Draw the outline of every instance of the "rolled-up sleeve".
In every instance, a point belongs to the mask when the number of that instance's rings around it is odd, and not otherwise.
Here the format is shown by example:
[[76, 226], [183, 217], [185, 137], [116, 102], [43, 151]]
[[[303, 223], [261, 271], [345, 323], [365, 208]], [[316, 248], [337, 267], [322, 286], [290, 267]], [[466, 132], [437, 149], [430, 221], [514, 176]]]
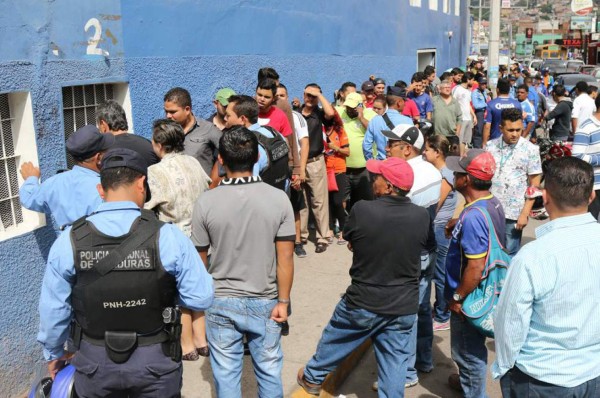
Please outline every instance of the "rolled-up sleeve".
[[212, 277], [208, 273], [191, 240], [184, 235], [175, 225], [167, 224], [160, 229], [160, 255], [163, 266], [167, 272], [175, 276], [179, 295], [179, 304], [186, 308], [197, 311], [201, 311], [205, 310], [211, 306], [214, 295], [214, 290]]
[[40, 321], [40, 326], [37, 340], [43, 345], [43, 352], [45, 360], [52, 360], [60, 358], [64, 353], [64, 344], [68, 336], [70, 323], [72, 316], [71, 295], [75, 272], [74, 267], [72, 249], [70, 238], [70, 229], [66, 229], [60, 236], [51, 248], [47, 265], [43, 280], [39, 305]]
[[37, 177], [32, 176], [26, 179], [23, 184], [19, 190], [19, 197], [22, 205], [26, 208], [30, 210], [39, 212], [43, 212], [47, 210], [46, 205], [45, 191], [44, 186], [40, 184]]

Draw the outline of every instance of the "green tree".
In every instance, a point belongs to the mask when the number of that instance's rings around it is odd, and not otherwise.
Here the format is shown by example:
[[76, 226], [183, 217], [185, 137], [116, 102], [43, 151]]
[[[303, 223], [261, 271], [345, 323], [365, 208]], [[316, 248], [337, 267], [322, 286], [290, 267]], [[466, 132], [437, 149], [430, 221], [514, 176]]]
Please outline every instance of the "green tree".
[[552, 14], [553, 12], [553, 8], [552, 4], [548, 3], [543, 5], [540, 7], [540, 12], [543, 14]]

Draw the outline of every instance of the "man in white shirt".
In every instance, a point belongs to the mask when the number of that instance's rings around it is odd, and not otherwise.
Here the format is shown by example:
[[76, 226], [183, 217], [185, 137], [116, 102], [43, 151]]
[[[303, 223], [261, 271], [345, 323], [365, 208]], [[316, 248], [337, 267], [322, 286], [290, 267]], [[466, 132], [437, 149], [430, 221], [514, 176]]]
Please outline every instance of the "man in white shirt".
[[575, 134], [581, 123], [588, 119], [596, 112], [596, 108], [594, 100], [588, 95], [588, 85], [585, 81], [581, 81], [576, 84], [575, 88], [577, 96], [573, 102], [572, 119], [572, 133]]
[[466, 72], [462, 77], [460, 85], [457, 85], [453, 91], [453, 96], [459, 104], [462, 114], [462, 120], [458, 134], [460, 141], [460, 152], [461, 156], [464, 156], [466, 152], [466, 146], [471, 144], [473, 126], [477, 124], [477, 119], [471, 105], [471, 92], [470, 88], [474, 82], [474, 77], [472, 73]]

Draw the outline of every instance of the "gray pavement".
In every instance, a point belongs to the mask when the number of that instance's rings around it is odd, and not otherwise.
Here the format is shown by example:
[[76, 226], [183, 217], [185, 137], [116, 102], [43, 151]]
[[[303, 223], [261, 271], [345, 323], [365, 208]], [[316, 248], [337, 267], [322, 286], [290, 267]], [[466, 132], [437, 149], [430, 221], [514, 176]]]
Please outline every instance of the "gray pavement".
[[[297, 388], [296, 381], [296, 373], [310, 358], [314, 352], [322, 331], [329, 320], [335, 306], [350, 282], [348, 271], [351, 264], [351, 254], [346, 247], [333, 244], [325, 253], [314, 254], [314, 244], [310, 243], [306, 246], [308, 257], [301, 259], [295, 258], [295, 276], [292, 294], [293, 314], [290, 318], [290, 335], [282, 339], [284, 355], [284, 363], [282, 375], [285, 395], [289, 397]], [[461, 396], [448, 388], [446, 380], [449, 374], [456, 372], [456, 368], [450, 357], [449, 330], [435, 333], [434, 342], [434, 360], [435, 368], [432, 373], [419, 375], [420, 383], [414, 387], [406, 390], [406, 397], [432, 398], [437, 397], [452, 398]], [[369, 398], [378, 396], [370, 387], [376, 379], [376, 363], [372, 350], [369, 351], [337, 392], [348, 397]], [[184, 377], [182, 394], [184, 398], [215, 397], [209, 359], [201, 359], [195, 362], [184, 362]], [[245, 356], [241, 385], [243, 397], [257, 397], [257, 391], [250, 358]], [[488, 393], [491, 398], [501, 397], [498, 383], [489, 379], [488, 384]], [[541, 223], [532, 220], [525, 230], [524, 242], [531, 240], [534, 234], [534, 228]], [[493, 340], [489, 339], [487, 344], [489, 351], [489, 364], [495, 359]]]

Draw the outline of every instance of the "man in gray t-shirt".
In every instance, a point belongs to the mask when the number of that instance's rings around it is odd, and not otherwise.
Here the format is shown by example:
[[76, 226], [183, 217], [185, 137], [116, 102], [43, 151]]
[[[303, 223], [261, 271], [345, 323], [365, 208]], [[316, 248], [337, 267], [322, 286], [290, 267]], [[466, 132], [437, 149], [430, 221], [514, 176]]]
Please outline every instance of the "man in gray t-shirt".
[[208, 271], [214, 279], [215, 299], [210, 309], [206, 311], [207, 335], [211, 354], [210, 358], [218, 396], [241, 396], [240, 381], [243, 359], [243, 337], [246, 336], [256, 373], [262, 375], [258, 380], [259, 396], [283, 396], [281, 377], [283, 356], [280, 344], [281, 323], [286, 321], [293, 275], [293, 252], [295, 237], [294, 214], [289, 200], [284, 192], [265, 183], [257, 176], [252, 175], [253, 164], [258, 160], [258, 142], [256, 136], [248, 129], [240, 126], [224, 133], [219, 142], [219, 159], [228, 174], [216, 188], [203, 194], [195, 204], [192, 220], [192, 239], [204, 262], [208, 264], [207, 258], [209, 247], [212, 253]]

